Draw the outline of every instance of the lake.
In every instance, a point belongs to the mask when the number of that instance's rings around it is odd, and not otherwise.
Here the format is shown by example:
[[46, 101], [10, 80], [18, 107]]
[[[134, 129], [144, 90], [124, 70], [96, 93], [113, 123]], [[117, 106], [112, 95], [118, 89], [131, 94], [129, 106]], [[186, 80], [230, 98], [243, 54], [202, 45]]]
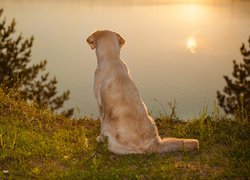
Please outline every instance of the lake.
[[108, 29], [119, 33], [126, 41], [121, 53], [121, 57], [129, 67], [130, 72], [138, 87], [148, 109], [155, 116], [166, 111], [168, 115], [171, 112], [167, 102], [177, 101], [177, 115], [181, 118], [187, 119], [198, 115], [204, 107], [208, 106], [209, 111], [213, 110], [213, 105], [216, 100], [216, 90], [222, 90], [225, 85], [223, 75], [230, 75], [233, 69], [232, 59], [241, 61], [240, 47], [243, 42], [247, 42], [250, 35], [250, 1], [244, 0], [161, 0], [157, 1], [147, 0], [108, 1], [94, 0], [0, 0], [0, 7], [4, 7], [4, 14], [9, 22], [15, 17], [17, 24], [16, 28], [18, 34], [22, 32], [23, 36], [27, 38], [33, 35], [35, 39], [32, 54], [33, 64], [45, 59], [49, 62], [46, 70], [50, 72], [51, 76], [56, 76], [58, 81], [58, 87], [60, 91], [69, 89], [71, 93], [70, 100], [65, 104], [65, 108], [73, 107], [78, 109], [75, 116], [92, 116], [97, 117], [97, 109], [93, 91], [93, 81], [96, 64], [95, 52], [91, 50], [85, 39], [94, 31], [98, 29]]

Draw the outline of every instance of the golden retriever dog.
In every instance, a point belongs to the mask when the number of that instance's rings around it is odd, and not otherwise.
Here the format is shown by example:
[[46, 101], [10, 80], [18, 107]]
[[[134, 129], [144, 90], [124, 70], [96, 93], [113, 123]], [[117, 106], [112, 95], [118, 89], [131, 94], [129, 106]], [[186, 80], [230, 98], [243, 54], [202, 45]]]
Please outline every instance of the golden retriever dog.
[[97, 102], [100, 116], [101, 128], [101, 132], [97, 139], [98, 142], [103, 142], [106, 136], [108, 139], [108, 147], [111, 152], [119, 154], [142, 153], [159, 153], [182, 150], [194, 150], [199, 148], [199, 142], [195, 139], [189, 139], [167, 138], [161, 139], [158, 134], [158, 131], [153, 118], [149, 115], [146, 107], [140, 96], [138, 89], [129, 73], [128, 67], [120, 58], [120, 51], [125, 42], [125, 40], [118, 34], [111, 31], [106, 30], [102, 31], [96, 31], [87, 38], [87, 42], [91, 48], [96, 50], [97, 62], [97, 67], [95, 71], [94, 84], [94, 92]]

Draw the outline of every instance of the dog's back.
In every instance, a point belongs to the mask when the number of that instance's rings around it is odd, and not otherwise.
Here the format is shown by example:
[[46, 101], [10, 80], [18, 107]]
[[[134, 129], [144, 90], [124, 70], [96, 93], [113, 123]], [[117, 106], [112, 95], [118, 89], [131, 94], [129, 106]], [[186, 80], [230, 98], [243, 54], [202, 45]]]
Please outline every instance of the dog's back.
[[[148, 115], [146, 108], [140, 97], [139, 92], [130, 75], [125, 64], [119, 58], [114, 62], [106, 62], [109, 64], [103, 67], [103, 72], [108, 72], [108, 75], [101, 75], [95, 74], [102, 79], [100, 90], [100, 95], [103, 112], [104, 116], [102, 122], [102, 131], [103, 135], [109, 137], [110, 150], [117, 153], [142, 153], [146, 151], [149, 145], [155, 137], [158, 137], [157, 130], [153, 122]], [[102, 74], [102, 71], [99, 72]]]

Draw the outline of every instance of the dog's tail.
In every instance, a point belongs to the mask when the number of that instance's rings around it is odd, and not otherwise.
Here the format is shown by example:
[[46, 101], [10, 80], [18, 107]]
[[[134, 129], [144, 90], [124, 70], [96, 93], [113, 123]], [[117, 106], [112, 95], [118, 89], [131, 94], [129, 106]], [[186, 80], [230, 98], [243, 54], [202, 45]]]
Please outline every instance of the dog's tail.
[[187, 151], [198, 150], [199, 148], [199, 141], [196, 139], [188, 139], [170, 138], [163, 138], [158, 145], [159, 145], [158, 148], [159, 153], [174, 151], [180, 151], [182, 150]]

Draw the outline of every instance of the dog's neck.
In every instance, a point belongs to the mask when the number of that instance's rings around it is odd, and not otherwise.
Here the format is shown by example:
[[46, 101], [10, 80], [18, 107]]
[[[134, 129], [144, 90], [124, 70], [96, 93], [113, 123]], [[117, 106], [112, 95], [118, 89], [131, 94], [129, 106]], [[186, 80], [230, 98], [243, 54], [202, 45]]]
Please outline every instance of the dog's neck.
[[107, 61], [117, 61], [115, 60], [120, 59], [120, 49], [115, 48], [103, 49], [105, 48], [100, 49], [102, 48], [97, 48], [96, 51], [97, 61], [98, 65]]

